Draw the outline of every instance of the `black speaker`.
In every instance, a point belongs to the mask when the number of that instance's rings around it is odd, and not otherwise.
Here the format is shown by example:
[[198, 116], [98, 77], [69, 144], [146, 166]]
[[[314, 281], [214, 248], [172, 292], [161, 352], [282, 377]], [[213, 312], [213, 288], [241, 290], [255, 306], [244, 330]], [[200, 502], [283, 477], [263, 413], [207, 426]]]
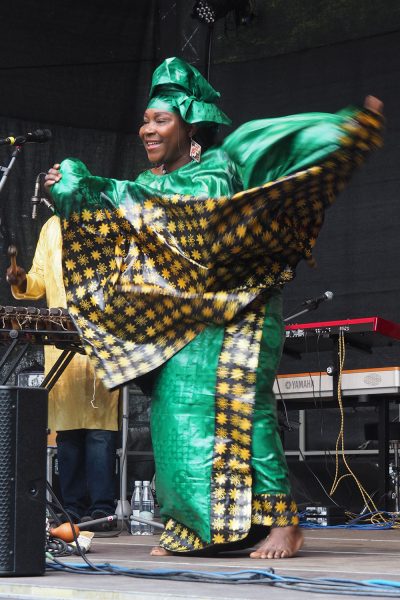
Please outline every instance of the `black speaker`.
[[40, 388], [28, 388], [0, 386], [0, 576], [27, 575], [43, 575], [45, 568], [46, 512], [46, 458], [47, 436], [47, 390]]

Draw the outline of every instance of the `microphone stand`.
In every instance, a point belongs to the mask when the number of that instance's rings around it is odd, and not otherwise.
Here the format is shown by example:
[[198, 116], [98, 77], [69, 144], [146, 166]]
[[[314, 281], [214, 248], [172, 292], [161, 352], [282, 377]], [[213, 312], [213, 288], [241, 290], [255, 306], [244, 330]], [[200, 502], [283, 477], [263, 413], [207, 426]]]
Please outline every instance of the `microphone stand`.
[[31, 218], [36, 221], [37, 217], [37, 212], [39, 204], [44, 204], [48, 209], [54, 213], [54, 207], [51, 201], [46, 198], [41, 196], [40, 176], [46, 174], [41, 172], [37, 175], [36, 179], [35, 184], [34, 196], [31, 197], [31, 208], [32, 206]]
[[283, 323], [291, 320], [301, 315], [316, 309], [318, 308], [323, 299], [315, 299], [313, 300], [307, 300], [302, 304], [306, 304], [306, 307], [302, 310], [287, 317], [283, 319]]
[[20, 154], [22, 150], [22, 146], [16, 146], [14, 151], [13, 151], [9, 165], [6, 167], [0, 167], [0, 169], [3, 173], [2, 177], [0, 181], [0, 194], [7, 180], [9, 174], [17, 158]]
[[131, 505], [127, 498], [127, 448], [128, 436], [129, 414], [129, 388], [126, 384], [122, 389], [122, 437], [121, 448], [117, 450], [120, 460], [120, 497], [117, 504], [116, 513], [119, 519], [123, 521], [129, 517], [131, 513]]
[[38, 202], [45, 205], [50, 211], [54, 213], [55, 211], [53, 204], [46, 198], [41, 196]]

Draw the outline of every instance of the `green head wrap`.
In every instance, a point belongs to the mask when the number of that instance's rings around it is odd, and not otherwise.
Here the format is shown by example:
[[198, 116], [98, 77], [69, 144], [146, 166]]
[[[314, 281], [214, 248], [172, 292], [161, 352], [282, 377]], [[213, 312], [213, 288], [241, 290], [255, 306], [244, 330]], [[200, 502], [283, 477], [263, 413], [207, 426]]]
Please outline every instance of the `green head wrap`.
[[152, 79], [152, 84], [149, 96], [149, 102], [147, 108], [159, 108], [169, 112], [178, 112], [184, 121], [191, 124], [201, 124], [205, 125], [220, 124], [231, 124], [231, 120], [214, 103], [220, 96], [201, 74], [198, 70], [179, 58], [173, 57], [165, 60], [154, 72]]

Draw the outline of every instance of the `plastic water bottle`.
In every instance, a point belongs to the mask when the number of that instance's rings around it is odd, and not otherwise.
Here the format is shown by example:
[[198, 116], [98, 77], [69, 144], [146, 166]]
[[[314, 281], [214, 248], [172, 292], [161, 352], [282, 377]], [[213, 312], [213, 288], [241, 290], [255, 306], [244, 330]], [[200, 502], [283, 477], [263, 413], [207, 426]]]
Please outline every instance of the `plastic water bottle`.
[[[142, 508], [142, 481], [135, 481], [134, 486], [134, 490], [132, 496], [131, 503], [132, 513], [132, 517], [139, 516]], [[130, 531], [132, 535], [140, 535], [142, 534], [140, 523], [131, 519], [131, 524]]]
[[[154, 516], [154, 500], [150, 486], [150, 481], [143, 481], [142, 505], [140, 513], [140, 516], [149, 520], [153, 520]], [[141, 523], [141, 535], [154, 535], [154, 528], [152, 525]]]

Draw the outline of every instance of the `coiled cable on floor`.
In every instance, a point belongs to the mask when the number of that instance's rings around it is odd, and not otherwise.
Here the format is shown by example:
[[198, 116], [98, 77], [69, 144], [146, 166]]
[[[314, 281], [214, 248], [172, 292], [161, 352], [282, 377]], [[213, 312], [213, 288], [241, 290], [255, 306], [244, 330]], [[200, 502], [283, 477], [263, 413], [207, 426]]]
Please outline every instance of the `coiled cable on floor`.
[[155, 579], [202, 583], [237, 584], [254, 584], [322, 594], [353, 595], [377, 597], [400, 598], [400, 582], [385, 580], [357, 580], [330, 578], [309, 578], [284, 576], [276, 574], [272, 568], [264, 570], [250, 569], [233, 572], [216, 572], [174, 569], [157, 569], [153, 570], [131, 569], [106, 563], [96, 565], [96, 571], [91, 570], [87, 564], [63, 563], [55, 559], [51, 563], [47, 563], [47, 569], [85, 574], [120, 575], [145, 579]]

